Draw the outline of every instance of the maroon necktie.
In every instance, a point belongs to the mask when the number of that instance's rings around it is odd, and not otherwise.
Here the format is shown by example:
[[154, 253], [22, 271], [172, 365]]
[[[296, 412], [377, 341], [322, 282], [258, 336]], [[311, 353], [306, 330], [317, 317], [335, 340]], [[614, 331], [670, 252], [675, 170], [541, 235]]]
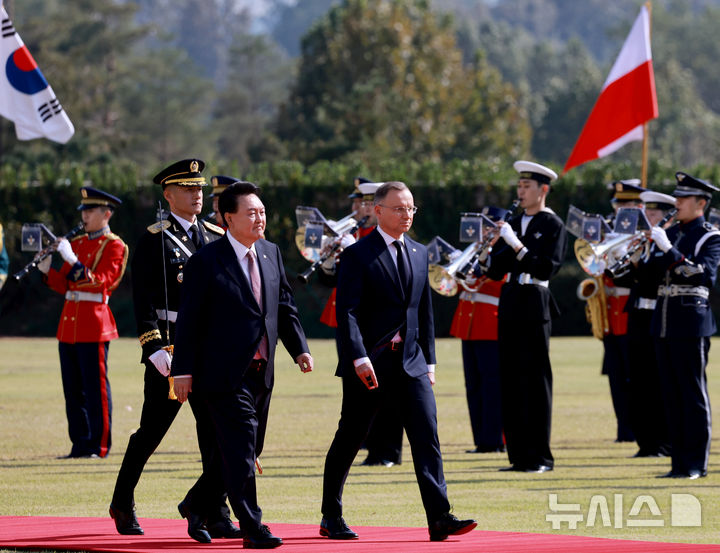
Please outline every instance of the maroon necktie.
[[[255, 261], [255, 255], [252, 250], [248, 250], [247, 256], [248, 268], [248, 272], [253, 293], [258, 305], [262, 312], [262, 290], [260, 274], [257, 264]], [[268, 356], [268, 345], [267, 336], [265, 333], [261, 340], [257, 351], [254, 357], [256, 360], [261, 358], [267, 360]]]

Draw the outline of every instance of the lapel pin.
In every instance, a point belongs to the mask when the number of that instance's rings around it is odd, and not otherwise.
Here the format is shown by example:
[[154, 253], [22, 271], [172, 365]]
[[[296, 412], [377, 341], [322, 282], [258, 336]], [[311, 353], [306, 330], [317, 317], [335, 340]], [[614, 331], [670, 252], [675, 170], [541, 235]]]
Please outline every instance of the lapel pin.
[[267, 259], [267, 257], [264, 253], [263, 255], [263, 258], [266, 259]]

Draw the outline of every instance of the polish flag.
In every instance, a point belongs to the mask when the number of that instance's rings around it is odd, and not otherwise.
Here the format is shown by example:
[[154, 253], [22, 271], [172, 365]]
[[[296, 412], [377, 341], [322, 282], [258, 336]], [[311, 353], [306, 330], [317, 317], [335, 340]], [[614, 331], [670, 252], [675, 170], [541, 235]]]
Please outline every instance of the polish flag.
[[658, 117], [658, 110], [650, 42], [650, 20], [647, 6], [643, 6], [604, 84], [599, 97], [589, 116], [564, 168], [563, 173], [586, 162], [609, 155], [629, 142], [644, 140], [643, 124], [652, 119]]

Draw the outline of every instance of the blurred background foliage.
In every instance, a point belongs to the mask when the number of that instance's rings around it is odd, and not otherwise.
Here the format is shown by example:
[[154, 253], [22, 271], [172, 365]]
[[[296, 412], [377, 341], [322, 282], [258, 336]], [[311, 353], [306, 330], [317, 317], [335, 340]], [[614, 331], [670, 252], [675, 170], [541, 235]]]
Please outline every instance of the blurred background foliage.
[[[132, 248], [140, 232], [153, 221], [160, 190], [148, 183], [158, 170], [179, 158], [200, 157], [208, 161], [207, 175], [226, 174], [250, 179], [262, 186], [269, 211], [268, 237], [283, 245], [290, 276], [307, 268], [293, 244], [295, 205], [316, 205], [330, 218], [346, 215], [353, 176], [363, 175], [378, 180], [403, 180], [411, 186], [420, 209], [413, 232], [424, 242], [439, 234], [457, 244], [458, 213], [491, 203], [507, 207], [512, 199], [512, 160], [525, 157], [560, 169], [566, 160], [642, 2], [631, 0], [124, 0], [4, 0], [12, 20], [75, 125], [77, 134], [65, 146], [46, 141], [17, 142], [12, 123], [0, 120], [0, 212], [14, 271], [26, 264], [28, 256], [19, 252], [19, 230], [23, 222], [42, 221], [61, 234], [76, 223], [77, 188], [89, 183], [120, 195], [125, 202], [111, 224]], [[652, 41], [660, 117], [650, 124], [650, 187], [665, 189], [678, 168], [720, 183], [716, 154], [720, 137], [720, 65], [720, 42], [713, 40], [720, 25], [720, 0], [655, 0], [652, 10]], [[563, 219], [570, 202], [587, 211], [608, 212], [606, 183], [639, 175], [640, 145], [632, 144], [607, 158], [570, 171], [554, 188], [549, 203]], [[0, 334], [52, 335], [61, 300], [43, 288], [35, 275], [18, 284], [10, 282], [0, 297]], [[559, 334], [585, 333], [586, 327], [573, 289], [582, 275], [571, 256], [553, 286], [565, 314], [554, 327]], [[297, 290], [304, 323], [313, 337], [333, 335], [316, 321], [328, 292], [316, 282]], [[128, 277], [111, 301], [123, 335], [134, 335]], [[437, 298], [438, 333], [446, 334], [455, 301]]]

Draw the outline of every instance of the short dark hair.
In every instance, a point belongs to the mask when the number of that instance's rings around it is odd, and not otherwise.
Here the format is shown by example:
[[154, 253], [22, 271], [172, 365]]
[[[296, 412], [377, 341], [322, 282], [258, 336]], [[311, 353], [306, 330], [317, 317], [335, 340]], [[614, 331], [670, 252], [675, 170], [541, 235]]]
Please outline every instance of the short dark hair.
[[245, 196], [252, 194], [259, 196], [260, 188], [252, 182], [244, 181], [239, 181], [228, 186], [219, 196], [218, 203], [218, 210], [225, 225], [227, 226], [227, 222], [225, 218], [225, 213], [236, 213], [238, 208], [238, 197]]
[[376, 190], [374, 198], [374, 205], [380, 204], [386, 197], [391, 190], [395, 190], [400, 191], [405, 190], [409, 190], [406, 184], [402, 182], [398, 181], [388, 181], [390, 182], [385, 182]]

